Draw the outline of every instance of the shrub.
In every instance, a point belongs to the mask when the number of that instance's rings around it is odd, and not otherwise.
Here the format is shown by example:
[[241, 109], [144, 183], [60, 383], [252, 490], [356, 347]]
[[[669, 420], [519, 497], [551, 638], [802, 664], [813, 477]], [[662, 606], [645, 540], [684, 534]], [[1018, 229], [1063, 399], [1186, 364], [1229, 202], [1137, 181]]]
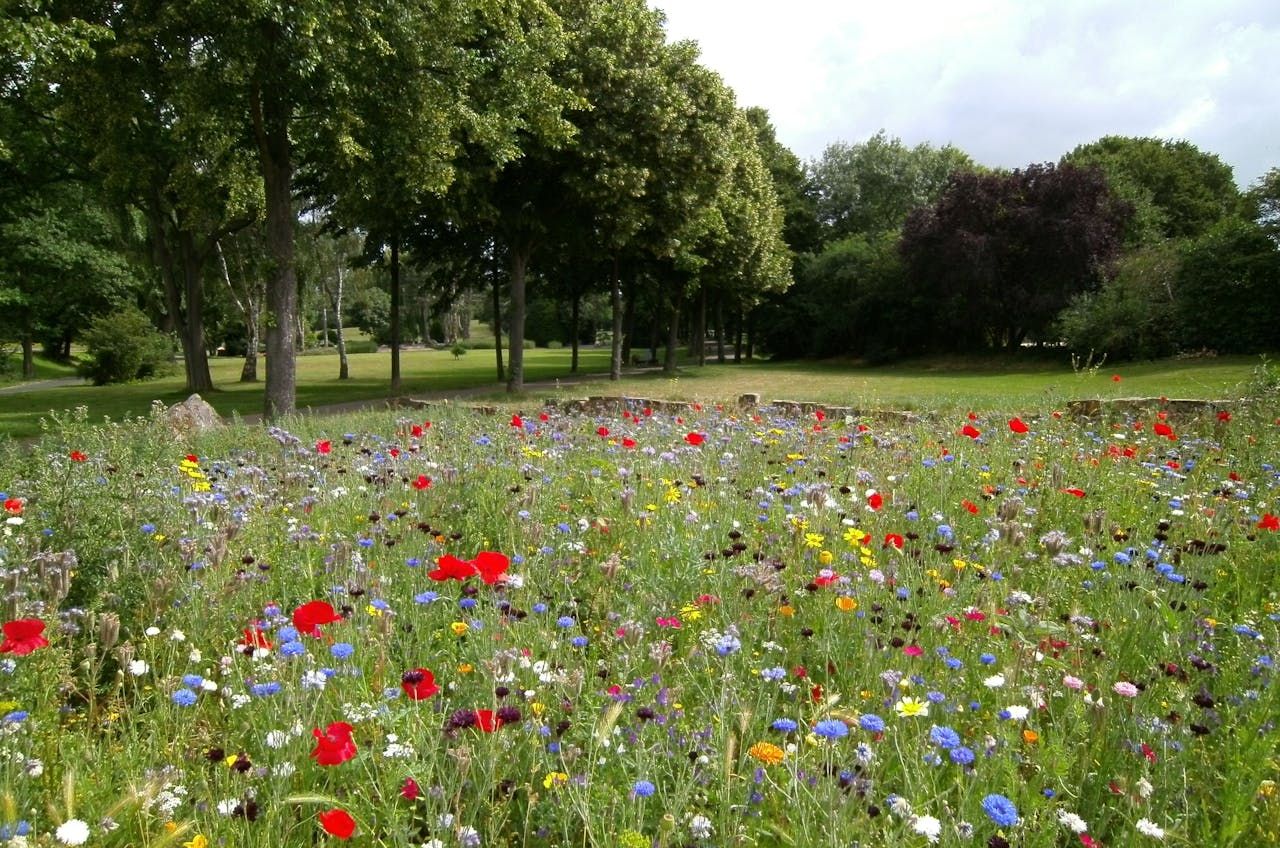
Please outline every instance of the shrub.
[[94, 319], [83, 337], [86, 353], [79, 368], [80, 373], [97, 385], [124, 382], [157, 376], [167, 370], [172, 357], [173, 347], [170, 339], [155, 329], [145, 315], [135, 307], [130, 306]]
[[1179, 272], [1179, 248], [1176, 241], [1134, 251], [1119, 262], [1115, 276], [1095, 291], [1078, 296], [1058, 317], [1058, 330], [1070, 350], [1081, 355], [1090, 352], [1106, 355], [1113, 360], [1152, 359], [1172, 355], [1178, 348], [1179, 329], [1176, 321], [1172, 285]]

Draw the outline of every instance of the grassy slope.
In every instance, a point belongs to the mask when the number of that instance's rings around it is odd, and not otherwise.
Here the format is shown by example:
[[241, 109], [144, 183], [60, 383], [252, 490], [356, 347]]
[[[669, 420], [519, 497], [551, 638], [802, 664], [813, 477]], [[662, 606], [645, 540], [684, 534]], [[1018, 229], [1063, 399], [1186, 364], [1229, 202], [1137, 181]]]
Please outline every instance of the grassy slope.
[[[76, 376], [76, 370], [74, 365], [50, 360], [37, 355], [34, 359], [36, 375], [34, 380], [45, 380]], [[0, 369], [0, 387], [13, 385], [24, 382], [21, 378], [21, 354], [10, 356], [6, 369]]]
[[[1253, 356], [1129, 364], [1078, 375], [1069, 368], [1040, 361], [930, 360], [876, 368], [852, 367], [842, 362], [685, 366], [674, 379], [653, 372], [630, 377], [618, 383], [531, 390], [532, 397], [604, 394], [726, 401], [748, 392], [759, 392], [763, 400], [798, 399], [871, 409], [966, 406], [978, 409], [1053, 409], [1074, 398], [1140, 396], [1226, 398], [1238, 393], [1259, 362]], [[86, 405], [91, 420], [146, 414], [155, 398], [169, 405], [185, 398], [180, 374], [141, 384], [104, 387], [65, 387], [0, 397], [0, 433], [21, 437], [39, 433], [39, 419], [48, 413]], [[386, 397], [390, 354], [384, 353], [351, 355], [351, 380], [338, 381], [335, 355], [304, 356], [298, 359], [298, 404], [300, 408]], [[403, 392], [408, 395], [490, 386], [486, 397], [505, 398], [502, 386], [496, 382], [493, 351], [475, 350], [458, 359], [444, 351], [415, 350], [402, 352]], [[262, 405], [262, 384], [239, 384], [240, 359], [215, 359], [211, 364], [217, 389], [208, 399], [223, 415], [258, 413]], [[527, 381], [569, 378], [568, 350], [530, 350], [525, 355]], [[608, 350], [583, 350], [582, 370], [587, 373], [608, 370]]]

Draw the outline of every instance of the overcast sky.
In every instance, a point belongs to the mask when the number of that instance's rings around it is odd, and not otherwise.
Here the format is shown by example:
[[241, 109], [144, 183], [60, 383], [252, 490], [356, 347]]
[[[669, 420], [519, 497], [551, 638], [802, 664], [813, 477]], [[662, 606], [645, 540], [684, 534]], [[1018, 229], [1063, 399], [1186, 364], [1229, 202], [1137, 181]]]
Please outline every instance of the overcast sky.
[[739, 105], [766, 107], [781, 140], [803, 159], [816, 158], [832, 141], [861, 142], [881, 128], [908, 143], [956, 144], [984, 165], [1012, 167], [1055, 160], [1076, 146], [1109, 134], [1186, 139], [1232, 165], [1238, 183], [1245, 187], [1280, 162], [1280, 0], [1213, 0], [1149, 2], [1130, 0], [954, 0], [945, 3], [904, 0], [649, 0], [667, 13], [669, 37], [699, 42], [705, 65], [718, 71], [737, 94]]

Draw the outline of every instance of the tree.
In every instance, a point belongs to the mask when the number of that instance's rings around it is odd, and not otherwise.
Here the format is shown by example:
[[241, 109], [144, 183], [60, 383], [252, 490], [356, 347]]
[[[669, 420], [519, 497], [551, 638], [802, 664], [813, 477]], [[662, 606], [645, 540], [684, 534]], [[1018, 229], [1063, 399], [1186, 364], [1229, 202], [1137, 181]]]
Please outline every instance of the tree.
[[1280, 240], [1280, 168], [1272, 168], [1252, 185], [1245, 195], [1249, 216], [1257, 223], [1275, 240]]
[[817, 187], [797, 156], [778, 141], [767, 111], [759, 106], [745, 109], [745, 117], [755, 130], [758, 151], [771, 176], [776, 197], [784, 215], [783, 238], [793, 255], [797, 256], [817, 250], [822, 238], [818, 220], [817, 203]]
[[860, 233], [875, 235], [881, 232], [898, 230], [912, 210], [935, 203], [953, 172], [975, 168], [970, 156], [950, 145], [935, 148], [926, 143], [909, 149], [898, 137], [891, 138], [882, 130], [866, 141], [854, 144], [837, 142], [827, 147], [822, 156], [810, 165], [810, 177], [816, 189], [818, 215], [827, 239], [837, 239]]
[[916, 210], [908, 218], [903, 230], [902, 249], [910, 290], [927, 296], [932, 307], [931, 342], [953, 350], [999, 346], [1015, 349], [1028, 337], [1044, 340], [1056, 315], [1079, 293], [1097, 285], [1116, 256], [1132, 209], [1113, 195], [1100, 168], [1045, 164], [1007, 173], [957, 172], [935, 205]]
[[1180, 341], [1186, 349], [1207, 349], [1227, 353], [1253, 353], [1280, 349], [1280, 324], [1275, 319], [1280, 313], [1280, 246], [1255, 222], [1226, 218], [1185, 247], [1174, 287]]
[[1236, 216], [1241, 210], [1241, 197], [1231, 169], [1216, 155], [1204, 152], [1188, 141], [1116, 136], [1106, 136], [1097, 141], [1077, 147], [1062, 159], [1063, 164], [1096, 165], [1104, 171], [1115, 194], [1134, 207], [1134, 216], [1126, 239], [1131, 243], [1144, 243], [1167, 238], [1195, 238], [1224, 218]]

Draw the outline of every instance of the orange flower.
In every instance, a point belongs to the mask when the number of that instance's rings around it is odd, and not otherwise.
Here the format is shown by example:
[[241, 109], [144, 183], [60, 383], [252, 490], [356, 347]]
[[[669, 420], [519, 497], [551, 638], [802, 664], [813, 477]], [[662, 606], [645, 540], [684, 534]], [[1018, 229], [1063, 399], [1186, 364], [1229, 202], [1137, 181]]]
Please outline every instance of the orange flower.
[[1022, 732], [1023, 741], [1027, 744], [1036, 744], [1039, 740], [1039, 735], [1036, 731], [1029, 729], [1024, 729]]
[[761, 741], [754, 744], [748, 749], [748, 755], [754, 759], [766, 765], [776, 765], [781, 763], [785, 757], [785, 752], [778, 746], [768, 742]]

